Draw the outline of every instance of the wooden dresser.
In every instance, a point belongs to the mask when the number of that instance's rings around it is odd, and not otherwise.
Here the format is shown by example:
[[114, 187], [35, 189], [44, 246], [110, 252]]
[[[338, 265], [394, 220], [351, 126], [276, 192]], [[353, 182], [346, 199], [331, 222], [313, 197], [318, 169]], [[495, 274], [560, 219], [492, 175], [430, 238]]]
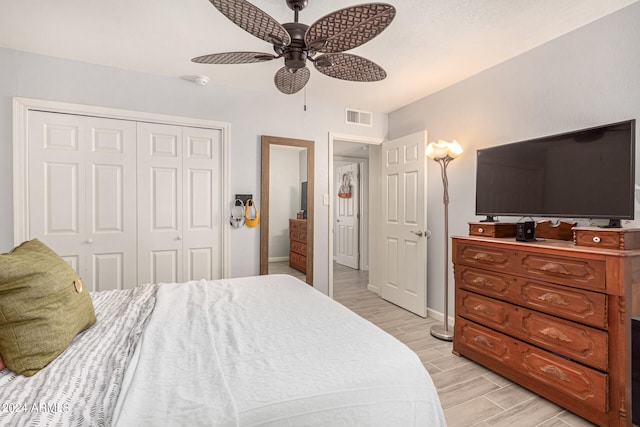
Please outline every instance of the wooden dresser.
[[512, 238], [454, 237], [452, 249], [455, 277], [455, 293], [456, 309], [453, 349], [455, 354], [467, 357], [583, 417], [601, 426], [626, 426], [631, 424], [631, 359], [630, 355], [631, 317], [640, 313], [640, 250], [618, 250], [579, 246], [567, 241], [517, 242]]
[[306, 273], [307, 256], [307, 220], [303, 219], [289, 219], [289, 238], [290, 242], [289, 261], [289, 265], [293, 268], [302, 272], [302, 273]]

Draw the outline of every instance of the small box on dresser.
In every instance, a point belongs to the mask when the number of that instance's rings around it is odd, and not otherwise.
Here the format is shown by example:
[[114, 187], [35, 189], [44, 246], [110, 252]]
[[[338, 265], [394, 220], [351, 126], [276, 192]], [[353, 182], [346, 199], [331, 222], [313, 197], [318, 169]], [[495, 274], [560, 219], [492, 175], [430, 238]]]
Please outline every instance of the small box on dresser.
[[637, 316], [640, 309], [640, 250], [617, 250], [578, 246], [566, 241], [518, 242], [510, 238], [472, 237], [453, 237], [452, 253], [454, 266], [456, 311], [453, 351], [483, 365], [600, 426], [627, 426], [632, 423], [630, 355], [631, 317]]
[[640, 249], [640, 229], [609, 228], [589, 227], [575, 227], [573, 230], [573, 239], [575, 244], [579, 246], [585, 246], [624, 250]]
[[516, 237], [516, 223], [487, 222], [469, 222], [469, 235], [475, 236], [496, 237]]

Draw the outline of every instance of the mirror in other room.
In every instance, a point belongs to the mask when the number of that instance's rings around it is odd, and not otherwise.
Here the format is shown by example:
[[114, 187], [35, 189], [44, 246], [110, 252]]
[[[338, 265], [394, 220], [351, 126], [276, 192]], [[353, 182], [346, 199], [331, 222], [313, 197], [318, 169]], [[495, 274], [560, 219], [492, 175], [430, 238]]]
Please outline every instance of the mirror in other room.
[[261, 194], [260, 265], [260, 274], [290, 274], [313, 286], [313, 229], [314, 159], [313, 141], [267, 136], [261, 136]]

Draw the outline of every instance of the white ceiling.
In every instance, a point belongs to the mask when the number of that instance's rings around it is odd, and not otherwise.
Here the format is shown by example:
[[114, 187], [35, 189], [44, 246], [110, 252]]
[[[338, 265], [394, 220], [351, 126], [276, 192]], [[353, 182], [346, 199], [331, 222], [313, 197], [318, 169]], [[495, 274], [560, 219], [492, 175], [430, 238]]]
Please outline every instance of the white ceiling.
[[[397, 15], [390, 27], [370, 42], [349, 52], [368, 58], [383, 67], [388, 73], [387, 79], [374, 83], [345, 82], [324, 76], [311, 67], [311, 78], [307, 88], [307, 99], [338, 103], [353, 108], [381, 112], [392, 111], [639, 0], [386, 0], [397, 8]], [[190, 58], [200, 55], [228, 51], [255, 51], [272, 52], [270, 45], [235, 26], [206, 0], [58, 0], [0, 0], [0, 46], [59, 57], [179, 78], [202, 74], [208, 75], [213, 83], [253, 90], [277, 92], [273, 84], [273, 75], [282, 65], [279, 59], [265, 63], [234, 65], [207, 65], [190, 63]], [[310, 0], [307, 8], [300, 13], [300, 21], [309, 25], [330, 12], [351, 5], [363, 3], [367, 0]], [[255, 4], [281, 23], [293, 21], [293, 13], [283, 0], [251, 0]]]

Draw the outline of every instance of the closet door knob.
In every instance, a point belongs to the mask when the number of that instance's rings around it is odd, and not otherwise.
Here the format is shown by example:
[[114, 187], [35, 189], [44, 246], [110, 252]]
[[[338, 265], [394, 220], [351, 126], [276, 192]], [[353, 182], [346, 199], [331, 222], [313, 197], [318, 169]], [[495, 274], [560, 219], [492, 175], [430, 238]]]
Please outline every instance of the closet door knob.
[[91, 244], [94, 242], [93, 239], [90, 238], [86, 240], [86, 243]]
[[177, 236], [176, 240], [182, 240], [182, 236], [178, 235], [180, 236]]

